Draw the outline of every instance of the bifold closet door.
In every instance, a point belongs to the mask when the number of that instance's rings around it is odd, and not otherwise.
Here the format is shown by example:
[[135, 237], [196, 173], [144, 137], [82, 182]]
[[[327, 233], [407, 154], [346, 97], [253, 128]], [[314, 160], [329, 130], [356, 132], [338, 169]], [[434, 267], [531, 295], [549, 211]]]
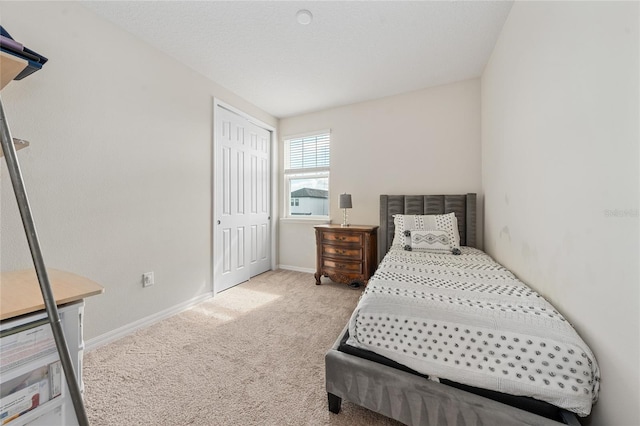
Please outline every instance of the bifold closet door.
[[216, 110], [215, 194], [215, 234], [214, 261], [215, 277], [214, 288], [216, 292], [222, 291], [270, 269], [271, 261], [270, 199], [271, 195], [270, 166], [271, 132], [256, 125], [240, 115], [219, 106]]

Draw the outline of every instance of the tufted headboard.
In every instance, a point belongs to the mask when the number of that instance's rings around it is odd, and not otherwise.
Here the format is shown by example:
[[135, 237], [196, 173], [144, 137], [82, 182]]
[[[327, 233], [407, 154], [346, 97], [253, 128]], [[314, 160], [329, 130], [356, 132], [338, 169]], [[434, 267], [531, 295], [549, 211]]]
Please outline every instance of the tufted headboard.
[[454, 212], [457, 219], [460, 237], [460, 244], [477, 248], [476, 233], [476, 193], [443, 195], [380, 195], [380, 229], [378, 242], [379, 254], [381, 260], [392, 244], [395, 230], [393, 215], [398, 214], [423, 215], [442, 214]]

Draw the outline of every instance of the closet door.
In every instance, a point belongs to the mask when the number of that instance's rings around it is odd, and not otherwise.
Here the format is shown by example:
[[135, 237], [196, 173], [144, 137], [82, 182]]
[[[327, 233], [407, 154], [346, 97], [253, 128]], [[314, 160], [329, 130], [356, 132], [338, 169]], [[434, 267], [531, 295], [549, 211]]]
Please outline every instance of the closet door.
[[215, 173], [214, 201], [215, 205], [214, 230], [214, 292], [219, 292], [246, 281], [251, 277], [270, 269], [271, 262], [270, 245], [271, 228], [270, 223], [270, 160], [271, 132], [252, 123], [244, 117], [220, 106], [216, 106]]
[[250, 277], [260, 274], [269, 270], [271, 266], [270, 249], [271, 245], [270, 206], [271, 195], [270, 172], [270, 151], [271, 133], [253, 123], [248, 123], [249, 139], [248, 149], [249, 171], [248, 193], [250, 200], [248, 204], [249, 210], [249, 249]]

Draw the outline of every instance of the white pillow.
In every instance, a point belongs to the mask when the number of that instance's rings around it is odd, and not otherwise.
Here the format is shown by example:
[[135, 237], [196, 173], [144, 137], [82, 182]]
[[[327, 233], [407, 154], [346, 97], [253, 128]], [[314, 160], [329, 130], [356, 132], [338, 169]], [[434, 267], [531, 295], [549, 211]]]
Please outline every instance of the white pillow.
[[441, 253], [452, 253], [452, 247], [449, 232], [446, 230], [404, 230], [405, 241], [404, 250], [411, 251], [417, 251]]
[[444, 230], [448, 232], [451, 246], [451, 249], [459, 249], [460, 240], [457, 221], [455, 213], [435, 215], [394, 215], [394, 221], [395, 229], [394, 238], [392, 246], [403, 248], [405, 244], [404, 230]]

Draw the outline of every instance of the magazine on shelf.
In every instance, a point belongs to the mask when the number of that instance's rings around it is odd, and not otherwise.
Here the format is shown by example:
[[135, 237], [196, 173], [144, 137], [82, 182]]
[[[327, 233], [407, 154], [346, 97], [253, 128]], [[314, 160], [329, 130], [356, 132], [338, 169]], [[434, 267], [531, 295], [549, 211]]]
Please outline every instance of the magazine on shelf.
[[17, 42], [11, 38], [3, 35], [0, 35], [0, 46], [9, 48], [13, 49], [17, 51], [21, 51], [23, 50], [23, 46], [21, 43]]
[[30, 371], [14, 378], [0, 383], [0, 424], [4, 425], [47, 402], [61, 395], [62, 380], [61, 367], [61, 362], [58, 360], [51, 363], [37, 367]]
[[42, 319], [25, 325], [5, 330], [0, 333], [0, 375], [12, 369], [36, 359], [58, 352], [57, 350], [51, 327], [47, 319]]

